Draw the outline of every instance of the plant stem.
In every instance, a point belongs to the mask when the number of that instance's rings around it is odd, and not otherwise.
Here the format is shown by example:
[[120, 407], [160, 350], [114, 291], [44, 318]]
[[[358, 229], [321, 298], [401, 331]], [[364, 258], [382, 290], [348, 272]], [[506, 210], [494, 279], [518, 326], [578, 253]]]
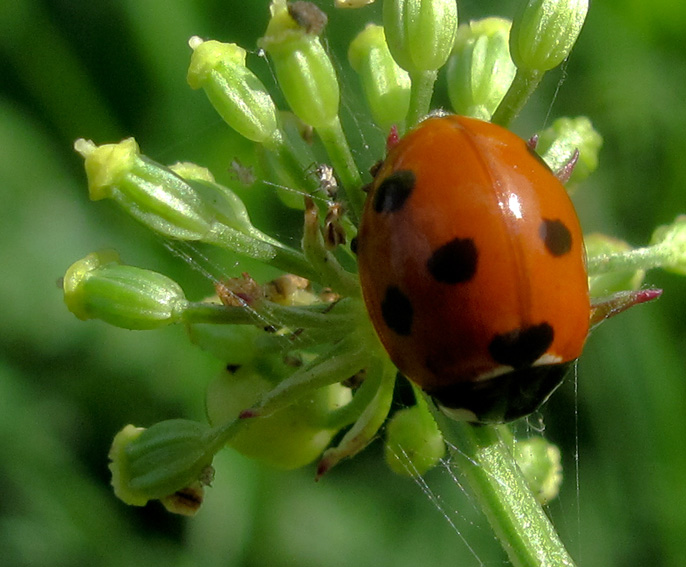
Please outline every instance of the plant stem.
[[232, 325], [237, 324], [256, 324], [258, 319], [254, 311], [241, 307], [228, 307], [223, 305], [200, 302], [190, 302], [183, 312], [183, 322], [189, 324], [228, 324]]
[[338, 445], [327, 450], [323, 455], [317, 468], [317, 480], [324, 474], [344, 458], [357, 454], [363, 448], [370, 443], [387, 417], [392, 402], [395, 379], [397, 371], [389, 359], [385, 359], [381, 364], [372, 365], [371, 374], [365, 379], [374, 382], [374, 396], [368, 403], [353, 426], [349, 429]]
[[426, 70], [410, 73], [411, 81], [411, 86], [410, 105], [406, 120], [407, 127], [411, 128], [419, 122], [429, 111], [434, 86], [437, 76], [437, 70]]
[[345, 296], [352, 297], [359, 297], [361, 292], [359, 282], [356, 274], [346, 271], [341, 265], [333, 253], [327, 249], [320, 226], [318, 212], [314, 202], [310, 200], [306, 205], [303, 240], [302, 245], [305, 257], [314, 269], [319, 274], [318, 281]]
[[575, 565], [543, 509], [530, 491], [526, 480], [517, 466], [506, 444], [501, 438], [497, 427], [481, 426], [451, 420], [430, 403], [435, 418], [445, 438], [455, 464], [470, 486], [513, 565], [517, 567], [571, 567]]
[[317, 128], [317, 132], [328, 153], [332, 165], [344, 188], [354, 221], [360, 218], [365, 196], [362, 190], [362, 181], [341, 125], [340, 120], [337, 116], [329, 125]]
[[509, 89], [493, 115], [491, 121], [496, 124], [506, 127], [515, 119], [522, 109], [527, 101], [542, 79], [544, 72], [532, 70], [517, 69], [515, 77]]
[[350, 378], [369, 365], [370, 361], [370, 356], [363, 337], [355, 334], [349, 334], [318, 357], [310, 364], [302, 367], [263, 396], [260, 405], [252, 415], [257, 416], [269, 415], [275, 411], [296, 401], [299, 397], [315, 388], [327, 386]]
[[589, 258], [587, 267], [589, 275], [594, 276], [606, 273], [622, 271], [637, 270], [646, 270], [666, 265], [673, 258], [674, 252], [668, 247], [657, 244], [657, 245], [639, 248], [624, 252], [597, 256]]

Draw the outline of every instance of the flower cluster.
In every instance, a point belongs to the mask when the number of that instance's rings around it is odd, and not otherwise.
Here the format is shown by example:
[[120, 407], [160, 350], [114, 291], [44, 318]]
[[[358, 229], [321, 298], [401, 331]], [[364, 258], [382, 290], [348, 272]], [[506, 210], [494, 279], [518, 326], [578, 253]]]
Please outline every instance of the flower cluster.
[[[236, 132], [261, 147], [262, 173], [289, 190], [280, 195], [286, 205], [303, 210], [303, 243], [297, 250], [255, 228], [243, 203], [231, 188], [218, 184], [209, 171], [193, 164], [162, 165], [141, 154], [135, 139], [99, 146], [81, 139], [74, 146], [84, 158], [91, 199], [111, 199], [134, 218], [167, 239], [215, 245], [282, 270], [284, 276], [263, 284], [247, 276], [217, 282], [214, 297], [202, 302], [188, 301], [179, 285], [162, 274], [124, 265], [113, 251], [94, 252], [70, 267], [63, 282], [66, 306], [80, 319], [97, 318], [126, 329], [150, 329], [173, 323], [186, 324], [193, 342], [216, 354], [226, 366], [207, 391], [208, 424], [172, 419], [144, 429], [127, 426], [117, 435], [110, 454], [115, 493], [132, 506], [158, 499], [174, 512], [193, 513], [201, 501], [214, 453], [227, 446], [277, 467], [299, 468], [319, 458], [317, 476], [363, 449], [385, 425], [387, 462], [394, 471], [418, 476], [438, 464], [446, 449], [432, 406], [415, 387], [416, 404], [391, 413], [396, 372], [372, 328], [363, 306], [352, 247], [364, 200], [365, 173], [357, 167], [339, 117], [340, 91], [336, 71], [321, 40], [327, 17], [311, 3], [272, 0], [269, 24], [258, 45], [268, 56], [291, 113], [280, 112], [262, 81], [247, 67], [245, 50], [237, 45], [192, 37], [188, 84], [203, 91], [220, 116]], [[512, 22], [497, 17], [458, 24], [456, 0], [384, 0], [383, 25], [369, 24], [351, 43], [347, 59], [359, 78], [372, 120], [382, 130], [403, 133], [428, 113], [438, 70], [445, 68], [452, 111], [506, 125], [515, 117], [545, 72], [566, 59], [582, 28], [589, 2], [581, 0], [527, 0]], [[587, 241], [591, 294], [595, 299], [594, 324], [622, 309], [655, 296], [656, 292], [638, 291], [645, 269], [660, 265], [686, 273], [686, 224], [682, 216], [673, 225], [658, 229], [650, 247], [636, 250], [612, 238], [592, 234]], [[536, 137], [539, 155], [572, 186], [595, 170], [602, 140], [587, 118], [562, 118]], [[543, 501], [554, 497], [560, 481], [559, 456], [542, 438], [512, 451], [522, 468]], [[307, 173], [317, 161], [308, 139], [314, 134], [330, 160], [317, 168], [318, 177]], [[361, 7], [369, 2], [340, 2], [340, 7]]]

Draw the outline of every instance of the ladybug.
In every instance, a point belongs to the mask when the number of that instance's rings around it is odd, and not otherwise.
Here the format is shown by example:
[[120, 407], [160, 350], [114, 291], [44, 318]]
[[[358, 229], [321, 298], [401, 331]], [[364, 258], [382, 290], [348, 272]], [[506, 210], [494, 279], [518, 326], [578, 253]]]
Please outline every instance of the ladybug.
[[374, 173], [362, 216], [356, 246], [364, 302], [379, 337], [399, 371], [433, 397], [442, 410], [455, 419], [486, 423], [507, 422], [532, 413], [552, 394], [581, 352], [589, 329], [590, 307], [582, 231], [574, 208], [562, 183], [525, 141], [500, 126], [463, 116], [447, 115], [427, 118], [389, 149], [387, 157]]

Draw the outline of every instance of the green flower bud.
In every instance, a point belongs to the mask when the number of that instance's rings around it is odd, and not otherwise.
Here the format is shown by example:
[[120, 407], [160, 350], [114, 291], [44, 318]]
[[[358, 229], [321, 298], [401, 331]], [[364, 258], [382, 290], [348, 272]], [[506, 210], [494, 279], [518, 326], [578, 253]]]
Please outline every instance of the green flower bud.
[[153, 329], [179, 321], [188, 303], [180, 286], [168, 277], [155, 272], [121, 264], [118, 255], [113, 251], [103, 251], [90, 254], [72, 265], [65, 274], [63, 285], [65, 302], [72, 313], [82, 320], [98, 318], [112, 325], [128, 329]]
[[651, 239], [651, 246], [659, 246], [665, 259], [661, 265], [668, 270], [681, 275], [686, 275], [686, 215], [679, 215], [672, 224], [659, 226], [654, 232]]
[[578, 149], [579, 157], [568, 182], [572, 184], [580, 182], [587, 178], [598, 167], [598, 155], [603, 142], [602, 136], [594, 129], [592, 123], [587, 117], [582, 116], [575, 118], [562, 117], [556, 120], [551, 127], [540, 133], [536, 150], [543, 158], [553, 171], [560, 171], [569, 161]]
[[[317, 458], [331, 441], [337, 430], [324, 427], [326, 415], [351, 401], [351, 391], [337, 383], [317, 390], [295, 403], [277, 411], [268, 416], [246, 420], [237, 434], [227, 444], [244, 455], [281, 469], [294, 469], [307, 465]], [[242, 411], [255, 405], [263, 395], [274, 387], [273, 381], [263, 377], [251, 364], [238, 367], [232, 366], [209, 385], [206, 400], [207, 414], [212, 425], [220, 425], [234, 420]]]
[[167, 237], [184, 240], [199, 240], [210, 231], [212, 219], [212, 214], [192, 187], [169, 169], [141, 155], [137, 144], [132, 137], [119, 143], [96, 146], [93, 142], [80, 139], [74, 143], [74, 149], [84, 157], [91, 200], [111, 198], [129, 214], [153, 230]]
[[533, 437], [525, 440], [517, 440], [514, 447], [513, 456], [527, 481], [531, 490], [541, 504], [545, 505], [558, 496], [561, 483], [563, 479], [561, 460], [559, 448], [541, 437]]
[[383, 27], [370, 23], [351, 43], [348, 52], [348, 58], [352, 68], [357, 72], [360, 77], [366, 98], [376, 124], [384, 130], [388, 130], [392, 125], [402, 123], [409, 110], [411, 81], [408, 73], [401, 68], [392, 57], [386, 42]]
[[253, 225], [243, 201], [232, 191], [228, 188], [215, 182], [214, 178], [209, 170], [191, 163], [180, 163], [170, 166], [170, 170], [180, 176], [193, 188], [204, 203], [212, 212], [213, 219], [224, 225], [262, 242], [268, 242], [280, 247], [280, 243], [257, 229]]
[[170, 498], [177, 492], [193, 485], [206, 476], [212, 461], [213, 449], [206, 441], [210, 428], [206, 425], [191, 421], [178, 419], [161, 422], [148, 429], [137, 428], [129, 424], [115, 436], [109, 455], [111, 461], [109, 467], [112, 474], [112, 483], [116, 496], [129, 505], [144, 506], [149, 500]]
[[436, 423], [426, 408], [419, 405], [397, 411], [389, 421], [386, 430], [385, 459], [388, 465], [395, 473], [405, 476], [421, 476], [436, 465], [445, 454], [445, 443]]
[[[279, 335], [251, 325], [234, 325], [196, 324], [189, 327], [191, 341], [220, 360], [226, 362], [226, 368], [234, 372], [243, 367], [250, 367], [264, 379], [269, 381], [273, 386], [293, 373], [293, 367], [283, 363], [283, 353], [284, 343]], [[239, 409], [247, 409], [248, 405]]]
[[97, 147], [92, 142], [81, 139], [76, 141], [75, 148], [85, 159], [85, 166], [88, 177], [91, 199], [112, 198], [129, 214], [153, 230], [166, 237], [181, 240], [197, 240], [222, 247], [244, 256], [268, 262], [285, 271], [310, 277], [312, 273], [309, 265], [300, 253], [287, 247], [253, 227], [241, 200], [228, 189], [208, 180], [207, 174], [195, 175], [196, 179], [187, 181], [173, 171], [141, 155], [134, 139], [130, 138], [118, 144], [110, 144]]
[[217, 41], [203, 41], [197, 37], [191, 37], [189, 44], [193, 51], [187, 77], [188, 84], [194, 89], [203, 88], [209, 100], [226, 123], [247, 139], [270, 146], [274, 138], [279, 137], [277, 111], [272, 98], [262, 83], [245, 65], [246, 51], [235, 44], [221, 43]]
[[237, 367], [250, 363], [259, 355], [257, 339], [266, 332], [251, 325], [229, 325], [195, 324], [189, 326], [189, 333], [191, 342], [219, 359]]
[[[627, 270], [606, 273], [589, 277], [589, 288], [591, 297], [605, 297], [620, 291], [638, 289], [642, 283], [645, 276], [645, 270]], [[588, 257], [626, 252], [631, 250], [631, 246], [624, 241], [598, 233], [585, 235], [584, 241]]]
[[452, 55], [448, 61], [447, 78], [449, 95], [454, 111], [459, 114], [470, 116], [484, 120], [489, 120], [510, 86], [515, 75], [516, 69], [510, 57], [508, 44], [511, 21], [499, 18], [487, 18], [459, 26]]
[[112, 474], [112, 479], [111, 483], [114, 489], [115, 495], [126, 504], [136, 506], [143, 506], [152, 498], [143, 492], [136, 491], [130, 487], [131, 474], [129, 470], [125, 452], [127, 445], [134, 441], [142, 434], [145, 429], [131, 425], [126, 425], [114, 438], [109, 454], [110, 463], [109, 467]]
[[518, 68], [531, 71], [545, 72], [559, 65], [569, 54], [579, 35], [588, 10], [588, 0], [525, 0], [514, 19], [510, 36], [510, 52], [513, 60]]
[[455, 0], [385, 0], [383, 4], [383, 20], [386, 37], [391, 54], [400, 66], [411, 73], [416, 72], [437, 70], [445, 64], [453, 47], [458, 24], [457, 5]]
[[340, 96], [339, 86], [333, 66], [317, 36], [294, 20], [289, 12], [286, 0], [273, 0], [270, 8], [272, 16], [264, 37], [258, 41], [258, 45], [266, 50], [272, 61], [280, 87], [291, 109], [303, 122], [316, 128], [327, 126], [337, 119]]

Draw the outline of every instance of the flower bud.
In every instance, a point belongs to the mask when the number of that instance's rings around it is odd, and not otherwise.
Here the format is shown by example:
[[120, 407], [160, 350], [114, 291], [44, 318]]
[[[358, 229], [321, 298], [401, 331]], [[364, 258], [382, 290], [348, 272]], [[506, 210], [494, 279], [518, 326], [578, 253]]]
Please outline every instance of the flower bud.
[[563, 478], [560, 452], [558, 447], [541, 437], [533, 437], [523, 440], [517, 440], [514, 448], [513, 455], [519, 467], [527, 481], [532, 492], [539, 502], [544, 505], [557, 497]]
[[654, 232], [651, 239], [651, 245], [658, 246], [662, 249], [665, 260], [661, 264], [665, 269], [681, 275], [686, 275], [686, 215], [679, 215], [672, 224], [659, 226]]
[[339, 86], [333, 66], [317, 35], [309, 32], [307, 26], [302, 26], [290, 15], [286, 0], [273, 0], [270, 8], [272, 16], [264, 37], [258, 41], [258, 45], [267, 51], [273, 63], [279, 85], [291, 109], [303, 122], [316, 128], [327, 126], [337, 119], [340, 95]]
[[94, 318], [100, 319], [112, 325], [128, 329], [153, 329], [179, 321], [188, 303], [180, 286], [168, 277], [152, 271], [121, 264], [118, 255], [113, 251], [103, 251], [90, 254], [72, 265], [65, 274], [63, 285], [65, 302], [72, 313], [82, 320]]
[[[281, 469], [294, 469], [307, 465], [317, 458], [331, 441], [337, 430], [324, 426], [326, 416], [351, 400], [351, 390], [339, 384], [335, 384], [314, 391], [295, 403], [264, 417], [243, 421], [241, 429], [227, 444], [244, 455]], [[210, 384], [207, 391], [206, 406], [209, 419], [213, 425], [220, 425], [234, 420], [242, 411], [255, 405], [263, 394], [271, 390], [274, 385], [272, 381], [262, 376], [252, 363], [238, 367], [231, 367]]]
[[572, 184], [580, 182], [587, 178], [598, 167], [598, 155], [603, 141], [602, 137], [593, 127], [592, 122], [586, 117], [582, 116], [575, 118], [562, 117], [556, 120], [551, 127], [540, 133], [536, 150], [553, 171], [559, 171], [563, 169], [578, 149], [579, 157], [572, 171], [569, 183]]
[[436, 423], [425, 407], [418, 405], [397, 411], [388, 422], [386, 429], [385, 459], [387, 464], [395, 473], [405, 476], [421, 476], [436, 465], [445, 454], [445, 443]]
[[455, 0], [385, 0], [383, 4], [383, 22], [389, 49], [394, 58], [401, 67], [409, 72], [436, 71], [445, 64], [452, 50], [458, 23], [457, 5]]
[[178, 419], [161, 422], [148, 429], [138, 428], [128, 425], [116, 435], [109, 453], [112, 482], [116, 496], [129, 505], [144, 506], [149, 500], [170, 498], [179, 491], [192, 486], [206, 475], [207, 468], [211, 466], [214, 448], [207, 444], [206, 439], [210, 428], [206, 425], [191, 421]]
[[448, 62], [447, 77], [449, 95], [454, 111], [459, 114], [470, 116], [484, 120], [489, 120], [510, 86], [514, 77], [516, 69], [511, 59], [508, 46], [511, 23], [507, 20], [499, 18], [488, 18], [460, 25], [458, 29], [453, 52]]
[[524, 0], [513, 22], [510, 38], [510, 53], [517, 67], [523, 70], [545, 72], [559, 65], [569, 54], [579, 35], [588, 10], [588, 0]]
[[262, 83], [245, 65], [246, 51], [235, 44], [221, 43], [217, 41], [203, 41], [197, 37], [191, 37], [189, 44], [193, 51], [187, 77], [188, 84], [194, 89], [203, 88], [211, 103], [226, 123], [247, 139], [268, 145], [275, 137], [279, 136], [278, 129], [277, 110], [269, 93]]
[[348, 52], [348, 58], [351, 66], [360, 77], [367, 102], [376, 124], [384, 130], [388, 130], [392, 125], [402, 123], [409, 109], [411, 82], [409, 76], [396, 62], [391, 55], [386, 42], [383, 27], [370, 23], [351, 43]]
[[[589, 276], [589, 289], [591, 297], [605, 297], [617, 292], [627, 290], [635, 290], [639, 288], [645, 276], [645, 270], [625, 270]], [[631, 246], [624, 241], [598, 233], [585, 235], [584, 242], [588, 257], [627, 252], [631, 250]]]
[[193, 189], [212, 212], [213, 220], [238, 231], [259, 241], [280, 245], [277, 241], [255, 228], [250, 218], [246, 207], [238, 195], [225, 186], [218, 184], [209, 170], [192, 163], [185, 162], [172, 165], [170, 169], [185, 180]]
[[233, 367], [238, 367], [251, 362], [258, 356], [263, 353], [260, 347], [260, 338], [267, 333], [263, 330], [251, 325], [227, 325], [205, 324], [194, 324], [189, 326], [189, 334], [191, 342], [221, 360], [226, 362]]
[[200, 240], [211, 229], [212, 215], [206, 205], [190, 185], [169, 169], [141, 155], [138, 145], [132, 137], [119, 143], [96, 146], [93, 142], [80, 139], [74, 143], [75, 150], [84, 157], [91, 200], [111, 198], [129, 214], [153, 230], [167, 237], [184, 240]]

